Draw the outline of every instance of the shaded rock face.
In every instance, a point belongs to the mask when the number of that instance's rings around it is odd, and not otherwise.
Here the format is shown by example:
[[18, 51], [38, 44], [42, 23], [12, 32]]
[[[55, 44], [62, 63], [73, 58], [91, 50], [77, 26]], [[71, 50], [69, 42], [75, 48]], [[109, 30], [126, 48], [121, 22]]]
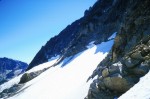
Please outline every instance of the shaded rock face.
[[86, 45], [88, 45], [91, 41], [95, 41], [95, 44], [98, 44], [104, 41], [107, 41], [108, 37], [118, 30], [122, 21], [123, 13], [125, 12], [126, 4], [127, 4], [125, 0], [120, 1], [106, 0], [98, 0], [94, 5], [87, 10], [85, 11], [85, 15], [81, 18], [65, 28], [65, 29], [56, 36], [52, 38], [47, 42], [45, 46], [43, 46], [39, 52], [36, 55], [32, 61], [29, 65], [28, 70], [37, 65], [48, 61], [48, 59], [56, 55], [61, 55], [63, 58], [71, 56], [76, 54], [86, 49]]
[[7, 81], [13, 78], [14, 77], [15, 77], [24, 72], [28, 66], [28, 64], [23, 62], [11, 59], [5, 58], [0, 58], [0, 84], [2, 84]]
[[[88, 95], [87, 95], [86, 99], [113, 99], [116, 97], [118, 97], [128, 90], [138, 82], [140, 77], [144, 76], [150, 69], [150, 5], [149, 7], [150, 1], [148, 0], [129, 0], [131, 1], [126, 1], [127, 3], [126, 11], [125, 11], [123, 19], [119, 29], [118, 28], [118, 33], [115, 39], [114, 45], [113, 46], [107, 57], [100, 63], [89, 79], [94, 77], [94, 76], [98, 75], [98, 78], [91, 84]], [[120, 0], [116, 0], [116, 2], [118, 1], [122, 1]]]
[[[132, 74], [137, 76], [141, 76], [139, 77], [143, 76], [149, 71], [150, 67], [150, 43], [149, 45], [150, 39], [150, 35], [148, 35], [148, 36], [143, 39], [143, 40], [139, 42], [139, 44], [134, 47], [132, 51], [125, 55], [122, 60], [122, 64], [124, 65], [126, 69], [125, 70], [127, 73]], [[133, 65], [127, 64], [125, 63], [130, 63]], [[145, 43], [146, 38], [147, 40]], [[138, 52], [138, 56], [137, 54]]]
[[[139, 0], [135, 2], [136, 1], [132, 0], [130, 2], [131, 5], [134, 5], [127, 8], [127, 12], [125, 14], [123, 22], [118, 33], [118, 36], [116, 38], [115, 43], [112, 49], [113, 50], [113, 54], [112, 57], [114, 58], [112, 58], [114, 62], [119, 60], [119, 58], [120, 58], [125, 54], [130, 51], [132, 47], [136, 45], [137, 43], [138, 42], [143, 38], [150, 34], [149, 31], [150, 31], [149, 26], [150, 21], [149, 14], [150, 16], [150, 11], [149, 11], [150, 9], [147, 3], [149, 3], [149, 1], [147, 0], [142, 0], [144, 1]], [[119, 38], [121, 39], [117, 41], [117, 38]], [[140, 20], [142, 21], [139, 21]]]

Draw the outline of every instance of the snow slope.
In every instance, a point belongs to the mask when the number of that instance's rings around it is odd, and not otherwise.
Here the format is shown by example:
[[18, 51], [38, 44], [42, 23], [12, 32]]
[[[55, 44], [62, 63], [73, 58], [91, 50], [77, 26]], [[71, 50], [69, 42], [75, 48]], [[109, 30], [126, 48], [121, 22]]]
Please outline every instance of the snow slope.
[[150, 99], [150, 70], [149, 73], [148, 73], [143, 77], [141, 78], [139, 82], [135, 85], [128, 91], [120, 97], [118, 98], [121, 99]]
[[[66, 58], [66, 59], [56, 66], [51, 68], [44, 72], [40, 75], [32, 80], [26, 83], [24, 87], [17, 92], [19, 92], [18, 94], [14, 96], [9, 98], [10, 99], [85, 99], [83, 98], [87, 95], [89, 87], [93, 80], [91, 80], [88, 82], [86, 82], [88, 78], [92, 73], [100, 62], [101, 61], [105, 58], [111, 48], [113, 44], [113, 40], [109, 40], [111, 41], [100, 43], [102, 44], [97, 45], [89, 44], [89, 48], [86, 50], [75, 55], [70, 58]], [[57, 57], [56, 59], [40, 65], [38, 66], [37, 66], [29, 71], [27, 72], [31, 72], [42, 69], [44, 67], [48, 67], [53, 64], [57, 61]], [[11, 86], [15, 83], [18, 83], [20, 79], [21, 76], [19, 76], [7, 83], [2, 87], [3, 89], [8, 88], [7, 85], [10, 87]]]

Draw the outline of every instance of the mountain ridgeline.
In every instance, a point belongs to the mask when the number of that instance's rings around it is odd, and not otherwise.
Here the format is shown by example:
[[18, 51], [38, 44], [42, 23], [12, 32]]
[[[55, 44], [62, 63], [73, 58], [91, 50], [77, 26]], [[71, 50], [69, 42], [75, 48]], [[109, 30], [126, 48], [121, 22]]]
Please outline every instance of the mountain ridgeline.
[[150, 69], [150, 5], [149, 7], [150, 1], [148, 0], [98, 0], [95, 4], [87, 10], [85, 12], [83, 17], [77, 20], [67, 27], [56, 36], [50, 39], [41, 49], [36, 55], [32, 61], [29, 65], [28, 70], [35, 66], [48, 61], [48, 59], [57, 55], [60, 55], [62, 59], [67, 57], [72, 56], [86, 49], [86, 45], [88, 45], [91, 41], [95, 41], [94, 44], [99, 44], [108, 40], [108, 37], [112, 35], [114, 32], [118, 32], [114, 41], [114, 44], [106, 58], [100, 63], [93, 73], [88, 79], [91, 79], [98, 75], [97, 77], [91, 85], [87, 97], [84, 99], [114, 99], [114, 97], [118, 97], [122, 94], [129, 90], [132, 86], [138, 82], [140, 77], [144, 76]]
[[66, 57], [77, 54], [77, 53], [82, 51], [86, 49], [86, 47], [85, 47], [89, 42], [94, 41], [95, 41], [95, 44], [98, 44], [102, 42], [107, 40], [107, 38], [119, 29], [122, 21], [122, 17], [124, 16], [125, 8], [124, 6], [126, 6], [126, 1], [123, 2], [119, 0], [120, 1], [112, 0], [99, 0], [92, 6], [94, 7], [90, 7], [89, 10], [86, 10], [84, 16], [78, 20], [77, 20], [70, 25], [69, 25], [56, 36], [50, 39], [41, 49], [36, 55], [32, 61], [29, 65], [28, 70], [37, 65], [48, 61], [48, 59], [57, 55], [61, 55], [62, 57]]

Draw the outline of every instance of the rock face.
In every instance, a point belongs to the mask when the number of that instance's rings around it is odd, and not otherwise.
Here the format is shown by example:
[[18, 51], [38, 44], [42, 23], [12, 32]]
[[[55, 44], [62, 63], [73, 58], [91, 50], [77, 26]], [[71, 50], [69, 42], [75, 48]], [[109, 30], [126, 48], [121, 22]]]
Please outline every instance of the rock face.
[[26, 70], [28, 70], [34, 67], [35, 66], [48, 61], [48, 59], [55, 56], [56, 55], [61, 55], [63, 52], [64, 48], [68, 47], [70, 42], [76, 37], [77, 31], [79, 27], [80, 21], [82, 21], [82, 18], [69, 25], [62, 31], [61, 31], [59, 35], [52, 38], [44, 45], [46, 46], [42, 46], [42, 47], [36, 55], [32, 61], [29, 65], [28, 69]]
[[[113, 65], [102, 68], [99, 67], [104, 67], [101, 65], [100, 64], [97, 68], [96, 72], [93, 72], [93, 75], [98, 75], [98, 78], [91, 84], [88, 95], [86, 98], [89, 99], [106, 99], [104, 98], [100, 98], [101, 97], [105, 97], [103, 93], [103, 95], [102, 96], [100, 92], [102, 92], [106, 94], [107, 94], [107, 98], [108, 96], [111, 97], [107, 99], [113, 99], [114, 97], [118, 97], [122, 94], [128, 90], [135, 84], [139, 81], [139, 78], [145, 75], [150, 69], [150, 42], [150, 35], [141, 40], [137, 45], [132, 48], [132, 50], [124, 55], [119, 62], [115, 63], [113, 63], [111, 64]], [[109, 92], [111, 94], [108, 94], [107, 93]], [[99, 98], [95, 98], [98, 96]], [[134, 55], [137, 54], [138, 52], [138, 55]], [[131, 64], [132, 62], [132, 66]], [[91, 77], [93, 77], [92, 75]], [[142, 53], [144, 54], [141, 54]], [[94, 86], [96, 87], [93, 87]]]
[[122, 94], [128, 90], [135, 84], [139, 81], [139, 78], [145, 75], [150, 69], [150, 5], [149, 7], [150, 1], [148, 0], [132, 0], [128, 1], [122, 0], [114, 0], [117, 2], [126, 2], [126, 6], [121, 6], [126, 9], [122, 18], [122, 24], [120, 24], [120, 28], [117, 30], [118, 32], [117, 36], [116, 36], [114, 44], [111, 50], [106, 58], [99, 64], [97, 68], [90, 77], [89, 79], [94, 77], [94, 76], [98, 75], [98, 77], [91, 85], [87, 96], [86, 99], [115, 99], [113, 98], [118, 97]]
[[0, 84], [1, 84], [11, 79], [12, 78], [17, 76], [25, 71], [28, 65], [28, 64], [25, 63], [20, 61], [10, 59], [6, 58], [0, 58]]

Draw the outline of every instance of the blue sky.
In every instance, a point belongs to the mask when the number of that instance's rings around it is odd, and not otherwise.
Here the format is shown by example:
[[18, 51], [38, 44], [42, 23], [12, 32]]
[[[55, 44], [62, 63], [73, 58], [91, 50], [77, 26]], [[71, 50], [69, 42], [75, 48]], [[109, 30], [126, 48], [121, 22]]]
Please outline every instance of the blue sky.
[[94, 4], [97, 0], [0, 0], [0, 57], [6, 57], [11, 58], [29, 63], [30, 63], [33, 58], [40, 49], [49, 39], [55, 35], [56, 35], [68, 25], [72, 23], [74, 21], [80, 18], [84, 15], [84, 11]]

